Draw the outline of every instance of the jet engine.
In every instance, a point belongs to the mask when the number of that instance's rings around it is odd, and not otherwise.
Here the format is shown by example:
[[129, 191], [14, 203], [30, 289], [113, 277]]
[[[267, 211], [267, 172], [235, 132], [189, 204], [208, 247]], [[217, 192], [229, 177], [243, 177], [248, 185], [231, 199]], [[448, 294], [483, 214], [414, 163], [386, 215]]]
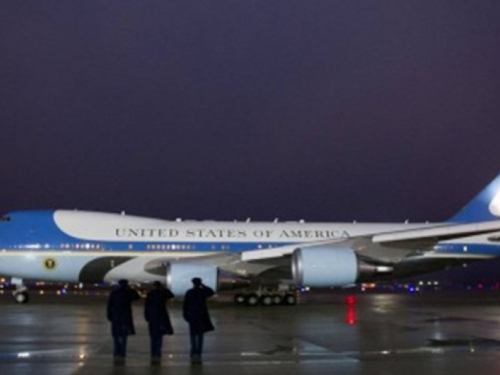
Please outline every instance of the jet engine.
[[193, 285], [191, 280], [196, 277], [202, 278], [203, 284], [211, 288], [215, 291], [218, 291], [219, 281], [219, 271], [216, 266], [207, 264], [186, 262], [184, 263], [181, 262], [177, 263], [168, 263], [166, 271], [166, 287], [171, 290], [174, 295], [179, 296], [183, 296], [188, 289], [192, 288]]
[[294, 281], [298, 285], [303, 285], [315, 287], [332, 287], [349, 285], [364, 280], [370, 279], [380, 274], [386, 274], [392, 272], [392, 267], [381, 265], [369, 264], [360, 260], [353, 249], [347, 248], [317, 247], [299, 248], [295, 250], [292, 256], [292, 272]]
[[183, 296], [188, 289], [192, 288], [192, 279], [198, 277], [202, 279], [203, 284], [211, 288], [216, 292], [220, 290], [229, 290], [241, 288], [250, 286], [250, 280], [229, 272], [221, 270], [216, 266], [211, 264], [191, 262], [173, 262], [166, 265], [166, 287], [171, 290], [174, 295], [179, 296]]

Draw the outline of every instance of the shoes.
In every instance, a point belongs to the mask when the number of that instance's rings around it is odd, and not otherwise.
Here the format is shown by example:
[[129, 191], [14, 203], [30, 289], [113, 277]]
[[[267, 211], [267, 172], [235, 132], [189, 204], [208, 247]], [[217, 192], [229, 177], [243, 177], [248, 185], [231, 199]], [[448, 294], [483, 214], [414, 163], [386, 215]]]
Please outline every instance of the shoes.
[[201, 356], [199, 355], [192, 355], [191, 358], [191, 364], [200, 364], [202, 363]]
[[116, 365], [124, 365], [125, 363], [125, 356], [114, 356], [113, 358], [115, 366]]
[[157, 356], [152, 356], [151, 359], [151, 364], [154, 365], [160, 365], [161, 363], [161, 357]]

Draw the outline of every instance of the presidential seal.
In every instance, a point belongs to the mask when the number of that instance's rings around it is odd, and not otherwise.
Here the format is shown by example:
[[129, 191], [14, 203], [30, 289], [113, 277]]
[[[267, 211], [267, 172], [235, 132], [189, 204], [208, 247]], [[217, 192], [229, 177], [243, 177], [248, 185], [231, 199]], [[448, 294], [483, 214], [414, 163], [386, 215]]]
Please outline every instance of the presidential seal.
[[57, 266], [57, 261], [53, 258], [46, 258], [43, 263], [44, 264], [44, 268], [48, 270], [54, 270]]

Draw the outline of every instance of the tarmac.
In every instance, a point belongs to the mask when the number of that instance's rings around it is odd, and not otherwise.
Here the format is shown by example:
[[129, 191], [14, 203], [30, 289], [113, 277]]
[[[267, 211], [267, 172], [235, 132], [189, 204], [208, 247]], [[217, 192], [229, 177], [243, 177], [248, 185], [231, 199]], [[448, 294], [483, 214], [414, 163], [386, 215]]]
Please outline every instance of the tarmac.
[[478, 374], [500, 374], [500, 294], [496, 291], [444, 291], [415, 294], [375, 293], [349, 295], [330, 291], [303, 295], [297, 306], [250, 307], [234, 306], [227, 296], [209, 302], [216, 331], [206, 334], [202, 365], [191, 365], [189, 358], [189, 340], [187, 326], [182, 318], [180, 301], [168, 305], [176, 334], [164, 338], [163, 358], [160, 364], [151, 363], [149, 353], [149, 339], [143, 315], [143, 302], [139, 300], [133, 308], [137, 334], [129, 338], [127, 359], [119, 364], [112, 359], [112, 340], [105, 312], [106, 296], [75, 296], [33, 295], [29, 304], [16, 304], [10, 295], [0, 295], [0, 374], [28, 375], [97, 374], [103, 375], [120, 374], [288, 374], [371, 374]]

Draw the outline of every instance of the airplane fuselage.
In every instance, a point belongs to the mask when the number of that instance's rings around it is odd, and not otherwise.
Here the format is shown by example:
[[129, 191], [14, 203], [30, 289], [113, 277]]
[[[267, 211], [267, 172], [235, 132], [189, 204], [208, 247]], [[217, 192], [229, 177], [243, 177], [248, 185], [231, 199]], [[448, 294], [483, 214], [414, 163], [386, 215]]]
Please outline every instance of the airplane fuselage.
[[[271, 223], [253, 222], [177, 221], [168, 221], [118, 214], [78, 211], [57, 210], [53, 211], [33, 211], [15, 212], [5, 217], [0, 227], [0, 274], [21, 278], [75, 282], [88, 282], [111, 281], [124, 277], [143, 282], [157, 281], [163, 263], [194, 259], [210, 259], [215, 255], [223, 253], [229, 255], [218, 260], [219, 267], [243, 276], [261, 272], [270, 267], [265, 261], [260, 264], [247, 264], [241, 261], [240, 254], [256, 251], [270, 252], [275, 248], [281, 249], [300, 244], [328, 241], [342, 241], [382, 233], [434, 227], [438, 224], [386, 224], [275, 222]], [[500, 253], [500, 247], [488, 241], [487, 236], [477, 236], [470, 239], [471, 243], [464, 248], [463, 241], [456, 245], [452, 240], [442, 242], [425, 251], [432, 250], [433, 254], [458, 254], [481, 258], [493, 257]], [[397, 248], [371, 246], [368, 250], [358, 247], [357, 252], [387, 264], [399, 262], [416, 251]]]

